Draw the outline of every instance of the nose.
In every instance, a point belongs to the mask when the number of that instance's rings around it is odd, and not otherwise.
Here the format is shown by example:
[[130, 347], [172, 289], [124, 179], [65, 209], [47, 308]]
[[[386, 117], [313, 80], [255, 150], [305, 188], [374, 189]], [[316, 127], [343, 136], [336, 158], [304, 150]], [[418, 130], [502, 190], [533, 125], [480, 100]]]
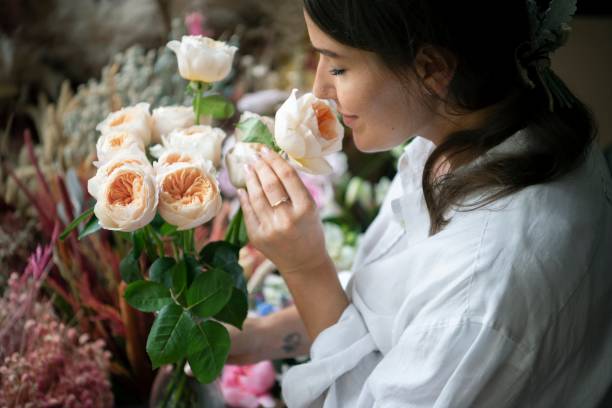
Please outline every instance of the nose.
[[323, 57], [320, 57], [318, 63], [314, 81], [313, 86], [313, 93], [317, 98], [324, 99], [332, 99], [336, 101], [336, 92], [333, 77], [328, 73], [326, 65]]

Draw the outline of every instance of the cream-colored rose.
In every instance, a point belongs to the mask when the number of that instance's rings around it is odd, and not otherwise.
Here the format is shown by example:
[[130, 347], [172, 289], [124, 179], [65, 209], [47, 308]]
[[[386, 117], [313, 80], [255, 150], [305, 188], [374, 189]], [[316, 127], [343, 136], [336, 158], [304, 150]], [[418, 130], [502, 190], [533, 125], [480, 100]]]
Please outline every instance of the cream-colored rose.
[[312, 93], [305, 94], [299, 98], [295, 97], [298, 89], [294, 89], [289, 97], [279, 109], [275, 117], [275, 129], [274, 136], [277, 145], [288, 154], [290, 160], [298, 165], [302, 170], [314, 174], [330, 174], [333, 169], [323, 157], [341, 150], [344, 130], [332, 106], [328, 101], [316, 98]]
[[215, 216], [221, 208], [222, 201], [218, 184], [215, 175], [215, 169], [210, 161], [199, 160], [195, 162], [176, 162], [167, 166], [158, 167], [159, 173], [156, 174], [156, 181], [159, 192], [159, 203], [158, 210], [163, 219], [170, 224], [177, 226], [179, 231], [194, 228], [207, 222]]
[[152, 118], [149, 112], [149, 104], [145, 103], [139, 103], [137, 105], [121, 109], [108, 115], [107, 118], [96, 126], [96, 130], [100, 131], [103, 135], [111, 132], [120, 131], [131, 133], [139, 137], [145, 146], [149, 145], [151, 141]]
[[103, 163], [108, 161], [118, 153], [134, 147], [144, 152], [144, 144], [141, 138], [132, 133], [124, 131], [113, 131], [100, 136], [96, 144], [98, 163]]
[[158, 194], [152, 169], [150, 165], [146, 166], [139, 157], [135, 156], [131, 158], [126, 156], [118, 160], [114, 158], [108, 163], [98, 169], [96, 176], [88, 181], [88, 191], [96, 200], [94, 212], [101, 226], [106, 229], [129, 232], [134, 231], [149, 224], [155, 215], [158, 202]]
[[[170, 106], [166, 107], [160, 107], [153, 110], [152, 119], [153, 117], [153, 124], [152, 143], [161, 143], [162, 137], [168, 135], [173, 131], [187, 128], [193, 126], [195, 123], [195, 113], [191, 107], [177, 106]], [[201, 117], [202, 124], [209, 124], [211, 120], [206, 117]], [[205, 123], [202, 120], [206, 121]]]
[[219, 166], [221, 159], [221, 150], [223, 141], [227, 135], [223, 130], [204, 125], [197, 125], [185, 129], [173, 131], [167, 136], [162, 137], [162, 145], [157, 145], [150, 148], [150, 152], [154, 157], [159, 158], [165, 151], [170, 150], [188, 151], [193, 154], [198, 154], [202, 159], [212, 161], [215, 166]]
[[251, 163], [257, 158], [257, 154], [265, 145], [257, 143], [251, 143], [237, 142], [228, 152], [225, 156], [225, 163], [231, 183], [237, 188], [246, 188], [246, 177], [244, 169], [244, 164]]
[[176, 163], [193, 163], [203, 160], [200, 156], [189, 151], [174, 149], [166, 149], [156, 162], [153, 163], [153, 167], [155, 174], [159, 174], [164, 171], [164, 169]]
[[227, 45], [225, 42], [216, 41], [207, 37], [197, 36], [183, 36], [181, 41], [171, 41], [166, 45], [176, 54], [177, 58], [180, 75], [184, 78], [191, 81], [199, 81], [209, 83], [217, 82], [223, 79], [230, 73], [235, 52], [238, 51], [236, 47]]
[[[95, 197], [96, 186], [100, 183], [101, 178], [109, 176], [116, 169], [127, 164], [134, 165], [140, 167], [147, 172], [152, 172], [153, 170], [152, 166], [145, 154], [138, 146], [130, 145], [114, 154], [107, 160], [94, 162], [94, 164], [98, 169], [96, 175], [88, 181], [88, 191]], [[92, 188], [94, 189], [92, 193]]]
[[[257, 119], [261, 121], [269, 130], [271, 135], [274, 135], [274, 119], [270, 117], [266, 116], [262, 116], [252, 112], [246, 111], [242, 113], [240, 118], [239, 123], [243, 123], [250, 119]], [[237, 141], [242, 141], [246, 135], [244, 135], [243, 131], [237, 127], [235, 130], [234, 135]]]

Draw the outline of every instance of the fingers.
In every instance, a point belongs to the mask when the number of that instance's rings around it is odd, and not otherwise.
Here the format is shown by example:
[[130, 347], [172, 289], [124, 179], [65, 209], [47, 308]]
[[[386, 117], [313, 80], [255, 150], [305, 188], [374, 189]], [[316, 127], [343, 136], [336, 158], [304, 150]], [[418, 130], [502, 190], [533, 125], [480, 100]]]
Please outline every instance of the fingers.
[[277, 203], [281, 202], [289, 197], [289, 196], [284, 187], [282, 182], [266, 161], [259, 159], [254, 162], [253, 166], [266, 197], [267, 197], [269, 203], [273, 206]]
[[252, 228], [258, 228], [260, 223], [256, 213], [254, 211], [247, 193], [244, 189], [238, 189], [238, 195], [243, 213], [244, 220], [247, 227], [247, 231], [249, 234], [249, 236], [252, 236]]
[[263, 160], [267, 163], [277, 176], [296, 208], [302, 205], [308, 205], [312, 204], [312, 198], [296, 171], [288, 162], [275, 152], [267, 148], [262, 155]]
[[251, 164], [245, 165], [246, 181], [246, 185], [250, 203], [252, 207], [257, 214], [261, 214], [270, 210], [271, 207], [257, 174]]

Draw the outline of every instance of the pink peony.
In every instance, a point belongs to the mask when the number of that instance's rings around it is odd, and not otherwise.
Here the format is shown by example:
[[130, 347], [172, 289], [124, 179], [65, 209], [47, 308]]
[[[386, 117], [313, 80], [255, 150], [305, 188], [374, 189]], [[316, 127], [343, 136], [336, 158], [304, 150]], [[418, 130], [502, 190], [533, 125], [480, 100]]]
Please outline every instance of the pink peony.
[[269, 392], [270, 388], [274, 385], [276, 376], [274, 368], [270, 361], [265, 361], [252, 365], [239, 366], [237, 365], [226, 365], [223, 370], [220, 384], [222, 393], [227, 404], [233, 407], [241, 408], [274, 407], [276, 403]]

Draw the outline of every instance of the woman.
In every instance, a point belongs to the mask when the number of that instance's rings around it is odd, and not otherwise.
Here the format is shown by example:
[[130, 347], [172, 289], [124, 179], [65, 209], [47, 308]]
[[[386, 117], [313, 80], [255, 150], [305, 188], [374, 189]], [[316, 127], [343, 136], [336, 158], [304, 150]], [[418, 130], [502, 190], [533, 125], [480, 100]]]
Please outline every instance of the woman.
[[342, 289], [326, 249], [314, 203], [293, 170], [276, 153], [269, 153], [252, 165], [246, 189], [240, 195], [250, 241], [276, 264], [292, 292], [296, 307], [265, 318], [248, 320], [242, 333], [234, 332], [231, 356], [235, 363], [297, 355], [310, 350], [311, 361], [291, 369], [284, 378], [283, 393], [289, 407], [323, 406], [328, 407], [595, 407], [612, 381], [612, 183], [601, 153], [593, 141], [594, 129], [587, 109], [557, 82], [547, 65], [549, 52], [561, 43], [559, 35], [547, 43], [539, 40], [535, 10], [516, 0], [458, 2], [441, 0], [304, 0], [305, 19], [311, 43], [320, 54], [314, 87], [316, 97], [334, 99], [346, 125], [352, 128], [355, 145], [364, 152], [387, 150], [414, 138], [400, 159], [398, 172], [380, 212], [361, 244], [348, 288]]

